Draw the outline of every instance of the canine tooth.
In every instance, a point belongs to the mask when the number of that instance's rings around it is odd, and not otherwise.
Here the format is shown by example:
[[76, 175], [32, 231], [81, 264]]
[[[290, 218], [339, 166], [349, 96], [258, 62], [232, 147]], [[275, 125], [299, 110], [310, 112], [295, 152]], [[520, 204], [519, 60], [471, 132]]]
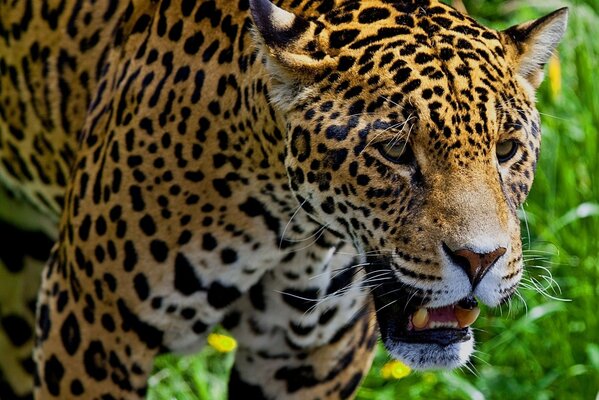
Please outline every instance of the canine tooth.
[[462, 308], [458, 306], [455, 309], [455, 316], [459, 324], [459, 327], [462, 328], [469, 326], [475, 322], [480, 313], [480, 308], [475, 307], [470, 310]]
[[428, 312], [426, 308], [420, 308], [413, 314], [412, 319], [412, 323], [414, 327], [419, 329], [424, 328], [427, 324], [429, 320], [429, 316]]

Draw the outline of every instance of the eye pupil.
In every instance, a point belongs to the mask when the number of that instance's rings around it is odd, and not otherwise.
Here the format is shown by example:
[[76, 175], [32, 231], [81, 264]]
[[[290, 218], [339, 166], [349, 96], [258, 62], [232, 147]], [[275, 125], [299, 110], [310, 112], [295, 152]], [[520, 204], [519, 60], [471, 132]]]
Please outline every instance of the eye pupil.
[[513, 140], [507, 140], [497, 144], [496, 149], [497, 158], [500, 163], [504, 163], [508, 161], [515, 155], [517, 151], [519, 146], [517, 142]]
[[394, 163], [399, 164], [408, 164], [412, 163], [414, 159], [414, 155], [410, 146], [407, 142], [403, 141], [393, 143], [379, 143], [378, 148], [379, 152], [388, 160]]

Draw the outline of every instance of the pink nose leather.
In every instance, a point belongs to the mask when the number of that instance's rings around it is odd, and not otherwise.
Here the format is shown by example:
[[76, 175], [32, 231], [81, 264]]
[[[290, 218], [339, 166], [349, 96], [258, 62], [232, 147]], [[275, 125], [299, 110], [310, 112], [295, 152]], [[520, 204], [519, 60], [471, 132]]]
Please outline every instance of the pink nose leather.
[[479, 283], [489, 270], [502, 255], [506, 253], [506, 248], [500, 247], [493, 251], [488, 253], [477, 253], [467, 249], [461, 249], [451, 252], [452, 259], [465, 271], [474, 288]]

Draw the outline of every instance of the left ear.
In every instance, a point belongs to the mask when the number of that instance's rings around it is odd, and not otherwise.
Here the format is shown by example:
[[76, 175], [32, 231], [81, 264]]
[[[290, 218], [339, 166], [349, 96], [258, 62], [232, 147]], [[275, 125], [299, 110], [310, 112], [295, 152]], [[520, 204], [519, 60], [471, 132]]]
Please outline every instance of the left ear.
[[294, 73], [312, 73], [326, 63], [331, 60], [326, 53], [327, 48], [323, 48], [323, 29], [314, 23], [274, 5], [270, 0], [250, 0], [250, 8], [258, 35], [257, 39], [268, 49], [267, 54], [283, 67]]
[[254, 44], [263, 51], [266, 69], [270, 75], [272, 85], [270, 95], [271, 101], [284, 109], [291, 105], [299, 92], [313, 81], [315, 76], [327, 68], [334, 66], [334, 61], [328, 53], [327, 34], [322, 27], [275, 5], [269, 0], [250, 0], [250, 8], [255, 27]]
[[515, 49], [517, 69], [518, 74], [525, 78], [536, 89], [542, 81], [543, 77], [543, 68], [550, 58], [565, 33], [568, 17], [568, 8], [562, 8], [541, 18], [511, 27], [503, 32], [511, 39], [512, 45]]

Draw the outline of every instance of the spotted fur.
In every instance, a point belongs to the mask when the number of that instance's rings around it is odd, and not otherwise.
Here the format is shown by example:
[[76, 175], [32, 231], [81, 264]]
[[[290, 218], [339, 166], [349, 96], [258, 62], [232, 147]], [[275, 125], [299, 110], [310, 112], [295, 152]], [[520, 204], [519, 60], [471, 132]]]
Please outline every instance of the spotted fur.
[[[351, 398], [371, 363], [378, 330], [391, 354], [416, 368], [453, 367], [466, 363], [474, 345], [469, 331], [452, 343], [406, 342], [401, 334], [414, 307], [443, 307], [473, 295], [491, 307], [508, 300], [523, 273], [517, 210], [530, 190], [540, 145], [540, 126], [533, 95], [542, 78], [542, 68], [564, 33], [567, 10], [502, 31], [488, 29], [448, 6], [433, 0], [283, 0], [274, 5], [267, 0], [73, 1], [57, 3], [26, 1], [0, 4], [0, 198], [25, 210], [1, 215], [2, 236], [0, 280], [22, 288], [1, 297], [0, 398], [30, 397], [29, 375], [35, 371], [36, 398], [144, 398], [154, 357], [163, 352], [190, 352], [201, 348], [210, 329], [220, 323], [240, 341], [229, 385], [230, 398]], [[38, 300], [34, 362], [29, 358], [37, 273], [54, 240], [56, 244], [44, 269]], [[504, 249], [484, 271], [469, 270], [459, 250], [482, 256]]]

